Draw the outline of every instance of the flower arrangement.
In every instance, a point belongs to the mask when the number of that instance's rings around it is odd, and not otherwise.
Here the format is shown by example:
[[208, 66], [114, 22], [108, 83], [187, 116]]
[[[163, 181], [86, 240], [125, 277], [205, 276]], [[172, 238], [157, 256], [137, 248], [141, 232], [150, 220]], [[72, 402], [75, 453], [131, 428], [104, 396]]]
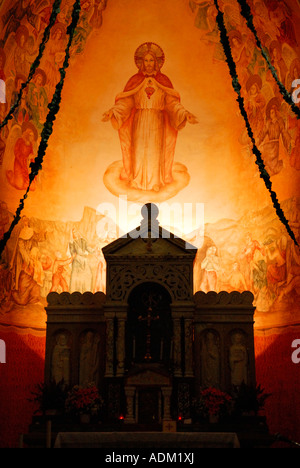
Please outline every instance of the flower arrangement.
[[93, 414], [98, 413], [101, 409], [103, 405], [103, 400], [96, 386], [92, 383], [84, 387], [77, 385], [74, 386], [68, 394], [65, 404], [66, 412], [75, 414], [75, 415], [83, 413], [88, 414]]
[[232, 397], [226, 393], [216, 388], [210, 387], [205, 389], [201, 392], [200, 397], [202, 403], [202, 407], [207, 416], [219, 416], [222, 412], [226, 412], [227, 409], [232, 400]]

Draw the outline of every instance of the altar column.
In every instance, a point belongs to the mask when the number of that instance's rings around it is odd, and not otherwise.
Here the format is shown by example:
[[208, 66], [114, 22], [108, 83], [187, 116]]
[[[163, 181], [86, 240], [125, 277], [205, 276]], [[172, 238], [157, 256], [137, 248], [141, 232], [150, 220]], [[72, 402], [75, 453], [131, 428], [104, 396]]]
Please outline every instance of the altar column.
[[124, 422], [128, 424], [132, 424], [136, 422], [134, 416], [134, 398], [136, 390], [136, 387], [130, 386], [125, 386], [124, 390], [125, 390], [126, 401], [127, 411]]
[[105, 377], [113, 377], [114, 373], [114, 318], [111, 316], [107, 316], [106, 314], [106, 362]]
[[125, 328], [126, 314], [119, 315], [118, 318], [118, 329], [117, 338], [116, 349], [117, 365], [116, 376], [119, 377], [123, 377], [124, 375], [125, 361]]
[[164, 401], [164, 405], [163, 418], [164, 421], [168, 421], [172, 419], [171, 416], [171, 401], [172, 387], [162, 387], [161, 389]]
[[189, 319], [185, 319], [184, 323], [185, 335], [185, 377], [194, 377], [193, 366], [193, 320], [188, 318]]
[[173, 318], [174, 332], [174, 333], [173, 356], [172, 356], [174, 364], [174, 376], [177, 377], [182, 377], [182, 373], [181, 352], [181, 319], [179, 318]]

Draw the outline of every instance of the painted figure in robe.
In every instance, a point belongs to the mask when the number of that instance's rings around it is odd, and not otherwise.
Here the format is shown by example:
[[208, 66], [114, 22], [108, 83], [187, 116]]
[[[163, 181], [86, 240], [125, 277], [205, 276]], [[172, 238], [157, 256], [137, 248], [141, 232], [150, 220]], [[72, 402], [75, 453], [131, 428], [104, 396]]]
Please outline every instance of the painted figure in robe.
[[[38, 134], [36, 129], [31, 122], [24, 122], [22, 128], [22, 135], [16, 142], [14, 148], [14, 160], [13, 169], [6, 172], [7, 179], [10, 184], [11, 185], [18, 190], [22, 190], [26, 189], [29, 183], [29, 167], [30, 163], [34, 161], [34, 143], [38, 138]], [[35, 182], [34, 180], [31, 186], [31, 190], [35, 190]]]
[[71, 293], [76, 291], [82, 293], [88, 291], [92, 291], [92, 271], [89, 262], [88, 255], [94, 251], [88, 244], [85, 238], [81, 234], [80, 232], [73, 228], [72, 232], [73, 240], [69, 244], [69, 249], [70, 255], [73, 259], [72, 265], [72, 269], [70, 281], [70, 286], [69, 290]]
[[140, 45], [135, 54], [135, 60], [139, 72], [130, 78], [123, 91], [116, 96], [115, 105], [103, 115], [103, 121], [111, 121], [114, 128], [118, 129], [123, 159], [123, 167], [120, 178], [129, 182], [131, 187], [138, 189], [159, 191], [164, 185], [173, 182], [172, 168], [178, 131], [185, 127], [186, 122], [194, 124], [198, 122], [195, 116], [186, 110], [180, 102], [180, 95], [173, 87], [169, 78], [160, 71], [164, 61], [164, 54], [160, 47], [151, 42]]

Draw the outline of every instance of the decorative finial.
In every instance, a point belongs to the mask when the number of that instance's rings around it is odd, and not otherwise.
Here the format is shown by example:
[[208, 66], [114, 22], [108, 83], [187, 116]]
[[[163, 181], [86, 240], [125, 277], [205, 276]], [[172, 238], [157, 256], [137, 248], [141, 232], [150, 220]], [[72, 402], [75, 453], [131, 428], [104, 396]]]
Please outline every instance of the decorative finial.
[[158, 238], [159, 223], [157, 219], [158, 218], [159, 210], [157, 206], [155, 204], [151, 203], [147, 203], [142, 207], [141, 212], [143, 218], [141, 222], [141, 228], [143, 229], [147, 229], [148, 233], [148, 237], [153, 238]]

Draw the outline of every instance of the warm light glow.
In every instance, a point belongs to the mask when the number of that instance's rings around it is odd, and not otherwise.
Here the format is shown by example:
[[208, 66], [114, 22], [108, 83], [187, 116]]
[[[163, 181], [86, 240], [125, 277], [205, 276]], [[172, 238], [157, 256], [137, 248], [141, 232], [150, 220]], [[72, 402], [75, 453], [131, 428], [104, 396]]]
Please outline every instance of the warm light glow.
[[[86, 249], [84, 255], [88, 265], [82, 289], [105, 291], [105, 265], [101, 249], [107, 244], [140, 225], [142, 205], [151, 202], [158, 206], [160, 225], [198, 248], [194, 269], [194, 290], [250, 290], [254, 293], [256, 310], [255, 326], [257, 330], [298, 323], [300, 314], [298, 279], [299, 254], [274, 211], [269, 194], [259, 174], [238, 106], [216, 28], [214, 7], [195, 2], [177, 1], [175, 9], [173, 0], [144, 2], [130, 0], [126, 3], [116, 0], [95, 14], [93, 4], [84, 3], [88, 32], [77, 34], [63, 91], [63, 97], [41, 170], [27, 198], [22, 214], [28, 217], [30, 226], [24, 226], [24, 218], [17, 226], [2, 258], [0, 308], [2, 323], [41, 330], [45, 328], [45, 304], [49, 291], [73, 292], [71, 278], [76, 268], [72, 254], [74, 226], [84, 240]], [[173, 181], [168, 181], [157, 190], [137, 188], [121, 176], [124, 163], [117, 121], [103, 121], [103, 115], [116, 104], [129, 80], [138, 73], [134, 53], [145, 40], [157, 44], [165, 55], [161, 72], [167, 79], [156, 76], [141, 102], [148, 108], [150, 100], [164, 90], [164, 100], [180, 99], [183, 110], [196, 117], [197, 123], [184, 122], [168, 142], [176, 143], [172, 171]], [[266, 163], [278, 162], [271, 179], [279, 201], [297, 236], [299, 228], [299, 124], [285, 105], [265, 65], [259, 60], [251, 34], [235, 10], [226, 7], [225, 19], [231, 26], [230, 36], [232, 51], [237, 67], [250, 123], [264, 153]], [[58, 60], [62, 60], [66, 45], [66, 33], [51, 36], [44, 56], [19, 110], [0, 137], [0, 163], [1, 237], [9, 227], [26, 187], [30, 159], [37, 154], [41, 131], [58, 77]], [[281, 27], [282, 11], [276, 16], [273, 6], [263, 8], [257, 4], [255, 18], [274, 62], [274, 41], [281, 44], [282, 54], [279, 70], [288, 88], [297, 76], [298, 11], [296, 5], [290, 7], [294, 14], [288, 18], [290, 28]], [[28, 75], [32, 61], [20, 59], [35, 55], [42, 30], [38, 30], [24, 18], [22, 26], [28, 29], [27, 51], [33, 46], [32, 55], [24, 53], [13, 37], [4, 37], [6, 55], [3, 66], [8, 106], [13, 103], [17, 73]], [[147, 150], [151, 144], [156, 151], [166, 147], [166, 140], [146, 139], [145, 135], [136, 134], [133, 141]], [[20, 243], [31, 247], [26, 258], [34, 268], [20, 275]], [[274, 136], [270, 134], [270, 103], [279, 100], [281, 104], [271, 115], [281, 123], [273, 126]], [[39, 138], [35, 142], [35, 132], [24, 132], [23, 120], [28, 121], [38, 130]], [[168, 125], [152, 118], [152, 129], [162, 128], [167, 136]], [[64, 1], [60, 20], [63, 24], [68, 16], [69, 4]], [[135, 76], [129, 94], [141, 86]], [[148, 170], [166, 169], [160, 160]], [[1, 121], [6, 110], [0, 102]], [[29, 288], [24, 279], [34, 282], [34, 288]], [[173, 109], [172, 120], [180, 115]], [[136, 162], [130, 152], [132, 166]], [[32, 250], [31, 232], [35, 243]], [[121, 101], [125, 108], [129, 101]]]

